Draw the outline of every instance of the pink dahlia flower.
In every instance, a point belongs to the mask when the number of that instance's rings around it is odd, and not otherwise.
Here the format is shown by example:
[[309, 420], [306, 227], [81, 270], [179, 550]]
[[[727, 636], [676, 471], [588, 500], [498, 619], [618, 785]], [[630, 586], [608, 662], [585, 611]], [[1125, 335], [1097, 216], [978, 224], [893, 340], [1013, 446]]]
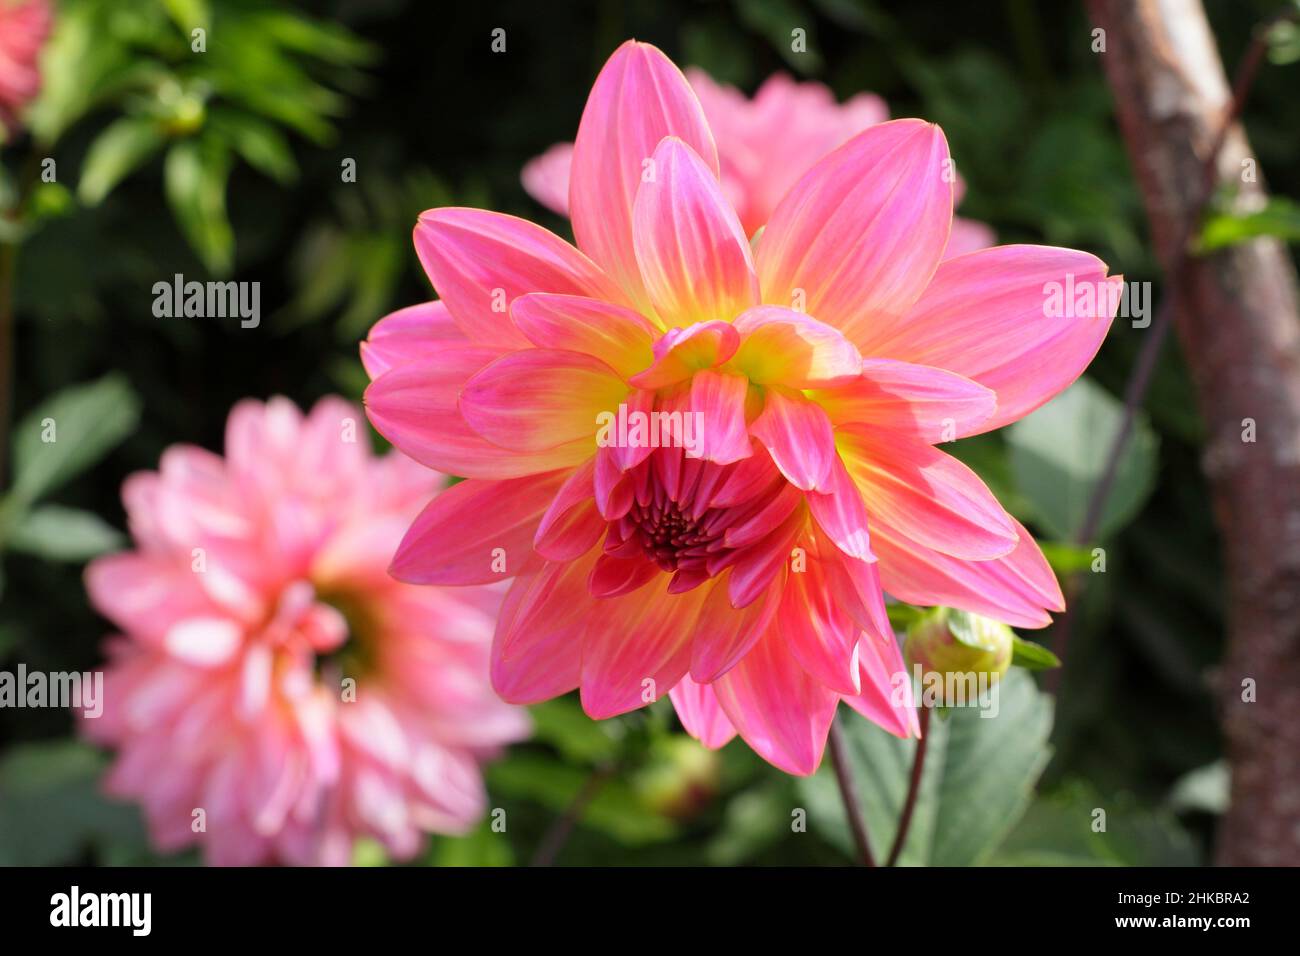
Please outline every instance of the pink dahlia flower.
[[210, 863], [346, 864], [356, 837], [375, 837], [398, 859], [418, 851], [424, 832], [458, 833], [473, 825], [486, 809], [480, 762], [527, 732], [526, 715], [496, 698], [487, 682], [489, 644], [499, 599], [486, 589], [417, 588], [399, 583], [386, 574], [392, 551], [418, 507], [434, 495], [440, 477], [398, 455], [374, 458], [359, 410], [339, 399], [324, 399], [305, 417], [286, 399], [237, 404], [227, 423], [225, 459], [196, 447], [174, 446], [164, 453], [159, 471], [133, 475], [122, 492], [136, 549], [93, 561], [86, 573], [93, 604], [126, 634], [111, 641], [102, 717], [82, 721], [88, 736], [120, 751], [105, 783], [113, 795], [142, 802], [154, 842], [165, 851], [200, 842]]
[[[716, 140], [722, 190], [735, 209], [746, 235], [753, 236], [770, 218], [780, 200], [819, 159], [863, 130], [888, 119], [888, 109], [882, 98], [864, 92], [839, 105], [828, 87], [816, 82], [796, 82], [783, 73], [769, 76], [751, 100], [734, 87], [718, 83], [702, 70], [692, 67], [685, 72]], [[561, 215], [569, 215], [569, 173], [573, 150], [572, 143], [559, 143], [524, 166], [521, 179], [526, 190], [539, 202]], [[946, 253], [949, 257], [993, 245], [996, 237], [987, 225], [959, 217], [954, 219]], [[965, 186], [957, 176], [955, 201], [959, 203]]]
[[40, 91], [41, 79], [38, 63], [39, 54], [49, 33], [52, 16], [51, 5], [45, 0], [0, 0], [0, 133], [16, 127], [21, 110]]
[[[469, 478], [430, 502], [403, 539], [392, 572], [410, 583], [474, 585], [512, 574], [492, 650], [492, 683], [506, 700], [531, 703], [580, 688], [583, 707], [595, 719], [620, 714], [669, 693], [686, 728], [714, 747], [737, 733], [777, 768], [803, 775], [817, 768], [840, 699], [896, 735], [917, 730], [881, 588], [910, 603], [960, 607], [1024, 627], [1044, 627], [1064, 604], [1055, 577], [1027, 531], [1006, 513], [975, 474], [935, 445], [1002, 426], [1038, 407], [1077, 378], [1099, 348], [1112, 318], [1119, 280], [1089, 253], [1036, 246], [994, 247], [942, 261], [951, 228], [953, 191], [943, 133], [918, 119], [875, 124], [817, 162], [779, 202], [754, 248], [719, 181], [718, 155], [705, 114], [682, 73], [655, 47], [629, 41], [614, 54], [594, 83], [572, 158], [571, 211], [578, 248], [528, 221], [484, 211], [452, 207], [424, 212], [414, 231], [416, 250], [441, 299], [382, 319], [362, 349], [370, 375], [367, 410], [377, 429], [418, 462]], [[1094, 293], [1061, 312], [1045, 304], [1051, 282]]]

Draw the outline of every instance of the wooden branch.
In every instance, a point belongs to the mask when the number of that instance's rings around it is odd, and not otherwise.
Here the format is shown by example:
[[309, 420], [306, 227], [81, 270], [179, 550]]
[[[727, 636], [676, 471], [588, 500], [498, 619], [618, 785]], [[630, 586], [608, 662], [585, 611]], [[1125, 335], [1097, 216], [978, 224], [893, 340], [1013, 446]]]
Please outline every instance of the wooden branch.
[[[1147, 208], [1156, 251], [1169, 276], [1178, 276], [1173, 322], [1191, 372], [1208, 437], [1202, 458], [1223, 540], [1229, 615], [1228, 649], [1214, 681], [1233, 778], [1231, 800], [1218, 834], [1217, 862], [1228, 865], [1300, 865], [1300, 334], [1295, 271], [1286, 248], [1274, 239], [1259, 239], [1180, 264], [1184, 238], [1196, 217], [1201, 169], [1233, 99], [1200, 0], [1087, 0], [1094, 24], [1106, 32], [1102, 65], [1114, 92], [1118, 118]], [[1217, 163], [1220, 182], [1235, 184], [1242, 209], [1262, 204], [1262, 185], [1242, 175], [1255, 162], [1242, 128], [1235, 124], [1224, 139]], [[1247, 440], [1252, 421], [1255, 441]]]

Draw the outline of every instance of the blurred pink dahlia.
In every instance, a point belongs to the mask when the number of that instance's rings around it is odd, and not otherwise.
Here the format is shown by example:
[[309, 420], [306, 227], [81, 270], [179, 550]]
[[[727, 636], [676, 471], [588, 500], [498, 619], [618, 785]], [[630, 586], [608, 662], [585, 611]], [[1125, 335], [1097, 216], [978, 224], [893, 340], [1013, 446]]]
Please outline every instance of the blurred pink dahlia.
[[0, 0], [0, 139], [5, 131], [16, 129], [22, 108], [38, 94], [41, 85], [38, 58], [49, 32], [52, 19], [52, 8], [48, 0]]
[[[943, 260], [952, 222], [953, 185], [943, 132], [917, 119], [874, 124], [820, 160], [782, 198], [753, 246], [721, 184], [713, 134], [686, 77], [655, 47], [629, 41], [615, 52], [593, 85], [573, 151], [570, 208], [578, 248], [528, 221], [471, 208], [430, 209], [415, 226], [415, 247], [440, 299], [382, 319], [361, 349], [372, 382], [365, 396], [371, 422], [400, 449], [423, 464], [469, 478], [430, 502], [401, 542], [392, 573], [411, 583], [471, 586], [513, 574], [492, 649], [492, 684], [509, 702], [534, 703], [578, 688], [589, 716], [607, 718], [670, 694], [686, 729], [712, 747], [738, 735], [773, 765], [799, 775], [816, 770], [840, 699], [896, 735], [916, 733], [915, 713], [881, 589], [914, 604], [955, 606], [1024, 627], [1043, 627], [1064, 603], [1056, 580], [1037, 546], [972, 471], [934, 446], [1016, 421], [1070, 384], [1090, 362], [1109, 328], [1120, 280], [1086, 252], [1034, 246], [997, 247]], [[1092, 292], [1059, 315], [1045, 304], [1052, 283]]]
[[[746, 235], [753, 236], [770, 218], [780, 200], [819, 159], [871, 125], [887, 121], [889, 113], [886, 103], [873, 93], [859, 93], [840, 105], [829, 88], [817, 82], [796, 82], [780, 72], [769, 77], [751, 99], [733, 87], [717, 82], [699, 68], [689, 68], [684, 72], [697, 97], [716, 141], [722, 192], [731, 201]], [[558, 143], [525, 165], [521, 178], [526, 190], [539, 202], [561, 215], [568, 215], [570, 167], [573, 153], [573, 143]], [[955, 217], [945, 256], [950, 257], [995, 244], [994, 232], [981, 222]], [[960, 177], [955, 177], [955, 203], [960, 203], [965, 186]]]
[[119, 750], [105, 785], [114, 796], [141, 801], [154, 843], [168, 851], [199, 843], [212, 864], [341, 864], [349, 861], [354, 839], [372, 836], [400, 859], [416, 853], [425, 832], [458, 833], [472, 826], [486, 811], [480, 763], [528, 732], [526, 715], [496, 698], [488, 683], [488, 650], [499, 597], [484, 589], [416, 588], [396, 582], [387, 573], [387, 561], [416, 510], [434, 494], [441, 477], [398, 455], [372, 456], [359, 410], [339, 399], [325, 398], [305, 418], [288, 399], [240, 402], [228, 417], [225, 458], [195, 447], [175, 446], [164, 452], [159, 471], [135, 474], [124, 483], [123, 497], [136, 549], [95, 560], [86, 571], [87, 588], [95, 607], [124, 632], [110, 642], [102, 717], [81, 722], [90, 738]]

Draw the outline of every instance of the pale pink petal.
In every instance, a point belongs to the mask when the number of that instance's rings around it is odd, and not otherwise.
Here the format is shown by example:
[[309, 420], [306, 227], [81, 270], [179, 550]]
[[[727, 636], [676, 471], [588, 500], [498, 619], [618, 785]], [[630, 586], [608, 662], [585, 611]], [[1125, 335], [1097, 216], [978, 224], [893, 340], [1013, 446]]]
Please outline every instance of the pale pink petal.
[[979, 430], [988, 431], [1023, 417], [1070, 385], [1088, 365], [1101, 345], [1118, 305], [1123, 278], [1106, 276], [1107, 266], [1094, 256], [1074, 250], [1035, 246], [1004, 246], [978, 251], [943, 262], [921, 299], [905, 315], [884, 317], [863, 330], [856, 340], [866, 354], [937, 366], [963, 375], [997, 392], [997, 409]]
[[569, 209], [578, 246], [605, 269], [645, 315], [651, 308], [633, 248], [633, 204], [647, 164], [664, 136], [677, 136], [692, 148], [712, 172], [718, 169], [716, 147], [698, 102], [678, 68], [656, 47], [630, 40], [617, 49], [598, 75], [586, 104], [575, 143], [571, 172]]
[[837, 455], [832, 462], [826, 489], [810, 492], [807, 497], [809, 508], [818, 526], [839, 550], [850, 556], [866, 561], [874, 560], [870, 544], [866, 511], [861, 492], [855, 484]]
[[801, 389], [824, 387], [847, 382], [857, 378], [862, 369], [862, 359], [857, 347], [834, 328], [799, 312], [778, 306], [759, 306], [736, 318], [735, 326], [744, 340], [733, 364], [756, 384], [775, 384]]
[[638, 313], [626, 308], [598, 300], [576, 296], [537, 293], [521, 296], [511, 305], [511, 315], [517, 327], [533, 344], [542, 349], [575, 351], [599, 358], [625, 379], [647, 367], [653, 359], [653, 344], [658, 331]]
[[946, 246], [952, 215], [952, 187], [946, 142], [939, 128], [916, 119], [891, 121], [867, 129], [815, 165], [778, 205], [759, 242], [757, 261], [764, 302], [804, 310], [861, 345], [860, 336], [883, 321], [897, 320], [915, 303], [929, 282]]
[[[948, 243], [943, 258], [948, 259], [997, 245], [997, 237], [993, 229], [984, 223], [958, 216], [954, 218]], [[960, 198], [955, 196], [955, 202], [960, 202]]]
[[767, 389], [763, 410], [750, 427], [751, 434], [764, 444], [778, 468], [794, 486], [806, 490], [831, 491], [831, 473], [837, 458], [835, 439], [830, 421], [821, 407], [794, 391], [779, 387], [771, 387]]
[[493, 212], [463, 208], [439, 208], [422, 213], [414, 232], [415, 246], [428, 277], [465, 335], [476, 343], [516, 348], [529, 344], [510, 319], [509, 308], [515, 298], [528, 293], [543, 292], [588, 296], [618, 302], [622, 298], [614, 284], [585, 256], [561, 238], [526, 220]]
[[670, 692], [670, 697], [681, 723], [689, 734], [711, 749], [719, 749], [735, 737], [736, 732], [720, 706], [713, 690], [709, 685], [696, 683], [688, 675], [683, 677]]
[[1013, 521], [982, 481], [970, 468], [943, 452], [919, 441], [899, 439], [872, 430], [870, 426], [854, 426], [840, 430], [838, 443], [846, 467], [860, 489], [873, 523], [883, 522], [905, 538], [954, 557], [980, 561], [1001, 557], [1011, 552], [1018, 541]]
[[503, 356], [471, 377], [462, 390], [458, 407], [467, 424], [483, 437], [504, 448], [521, 451], [543, 451], [586, 439], [594, 452], [599, 414], [615, 410], [627, 396], [630, 389], [606, 363], [583, 353], [544, 349], [530, 349]]
[[501, 481], [465, 480], [440, 493], [420, 514], [400, 542], [390, 570], [395, 578], [413, 584], [465, 585], [498, 582], [515, 573], [532, 554], [532, 543], [541, 519], [568, 475], [563, 470], [540, 475]]
[[868, 359], [863, 362], [861, 376], [853, 382], [814, 391], [810, 397], [821, 405], [835, 425], [861, 423], [875, 429], [884, 429], [934, 444], [950, 441], [976, 432], [996, 409], [996, 395], [991, 390], [960, 375], [940, 369], [887, 359]]
[[633, 218], [633, 245], [645, 289], [660, 319], [669, 327], [679, 327], [701, 322], [730, 321], [760, 300], [750, 245], [732, 208], [722, 194], [715, 174], [690, 147], [675, 137], [667, 137], [655, 148], [649, 177], [643, 180], [636, 194]]
[[820, 764], [828, 731], [840, 696], [802, 669], [777, 629], [773, 626], [751, 649], [739, 663], [711, 685], [724, 711], [741, 736], [763, 758], [785, 772], [801, 776], [811, 775]]
[[540, 203], [559, 215], [568, 216], [570, 172], [574, 147], [572, 143], [562, 142], [553, 145], [540, 155], [529, 161], [522, 169], [521, 182], [527, 192]]

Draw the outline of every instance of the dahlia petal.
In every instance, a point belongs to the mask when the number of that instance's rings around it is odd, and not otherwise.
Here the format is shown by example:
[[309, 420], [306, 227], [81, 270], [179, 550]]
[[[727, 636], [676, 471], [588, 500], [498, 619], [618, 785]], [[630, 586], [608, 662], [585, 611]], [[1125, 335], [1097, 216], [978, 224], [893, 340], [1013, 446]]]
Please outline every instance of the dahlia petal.
[[168, 631], [164, 639], [164, 647], [171, 655], [184, 662], [203, 667], [216, 667], [231, 661], [242, 644], [244, 633], [238, 623], [227, 618], [213, 617], [195, 617], [177, 622]]
[[997, 404], [996, 394], [991, 390], [958, 374], [941, 369], [887, 359], [863, 360], [861, 376], [851, 382], [815, 391], [809, 396], [820, 405], [836, 425], [859, 423], [917, 438], [930, 444], [940, 444], [973, 434], [992, 416]]
[[741, 460], [735, 468], [729, 470], [726, 478], [708, 501], [709, 506], [722, 508], [739, 504], [752, 498], [782, 477], [762, 445], [754, 445], [754, 451], [749, 458]]
[[845, 336], [861, 345], [860, 336], [879, 322], [903, 316], [925, 289], [946, 246], [952, 217], [952, 184], [947, 173], [948, 150], [941, 129], [917, 119], [885, 122], [862, 132], [814, 165], [778, 205], [759, 242], [757, 265], [765, 303], [794, 306], [839, 329]]
[[501, 357], [471, 377], [460, 394], [459, 409], [467, 424], [483, 437], [504, 448], [522, 451], [543, 451], [586, 439], [594, 450], [599, 414], [615, 409], [628, 395], [628, 387], [606, 363], [583, 353], [530, 348]]
[[675, 137], [665, 137], [654, 150], [649, 178], [644, 178], [637, 191], [633, 211], [633, 246], [645, 289], [660, 319], [671, 328], [712, 321], [729, 321], [759, 301], [759, 291], [749, 242], [730, 204], [723, 195], [714, 170], [709, 168], [690, 147]]
[[761, 757], [787, 773], [802, 776], [813, 774], [821, 762], [827, 735], [840, 696], [806, 672], [792, 655], [777, 629], [771, 626], [739, 663], [711, 685], [724, 712], [742, 737]]
[[860, 492], [837, 455], [832, 462], [828, 480], [823, 490], [810, 492], [807, 496], [808, 505], [817, 524], [839, 550], [852, 557], [867, 561], [875, 560], [870, 545], [866, 509]]
[[697, 450], [687, 449], [687, 455], [722, 464], [728, 464], [748, 457], [753, 454], [745, 418], [748, 383], [743, 376], [712, 370], [706, 370], [696, 373], [692, 380], [689, 401], [690, 410], [703, 416], [697, 433], [699, 440]]
[[368, 338], [360, 346], [361, 359], [369, 377], [373, 380], [393, 367], [416, 359], [434, 356], [451, 343], [467, 345], [468, 341], [449, 313], [444, 302], [439, 300], [414, 305], [396, 311], [384, 317], [371, 328]]
[[690, 378], [696, 371], [712, 368], [725, 362], [734, 355], [741, 341], [734, 326], [728, 321], [707, 321], [681, 328], [673, 328], [654, 344], [654, 363], [629, 379], [631, 385], [645, 389], [659, 389]]
[[586, 581], [591, 561], [583, 560], [567, 563], [537, 561], [527, 566], [514, 581], [503, 603], [492, 646], [490, 673], [493, 689], [507, 702], [519, 704], [533, 704], [568, 692], [580, 686], [582, 633], [585, 624], [585, 614], [593, 602], [587, 594]]
[[921, 736], [914, 703], [912, 682], [896, 639], [891, 634], [884, 638], [863, 637], [859, 650], [861, 694], [844, 696], [844, 701], [857, 712], [892, 734], [902, 738]]
[[726, 528], [723, 537], [724, 545], [729, 548], [745, 548], [763, 539], [788, 519], [792, 512], [798, 507], [803, 497], [793, 485], [786, 484], [781, 490], [752, 515], [747, 516]]
[[[888, 315], [862, 329], [855, 341], [869, 354], [935, 366], [963, 375], [997, 392], [997, 411], [979, 427], [984, 432], [1015, 421], [1047, 402], [1079, 377], [1099, 349], [1115, 313], [1123, 285], [1122, 277], [1107, 277], [1107, 266], [1091, 254], [1067, 249], [1027, 245], [988, 248], [943, 262], [922, 297], [905, 315]], [[1058, 303], [1063, 316], [1054, 315]]]
[[719, 749], [735, 737], [736, 732], [720, 706], [713, 690], [709, 685], [696, 683], [686, 674], [670, 692], [670, 698], [685, 730], [709, 749]]
[[857, 347], [834, 328], [797, 311], [778, 306], [759, 306], [745, 312], [735, 320], [735, 327], [744, 340], [733, 364], [754, 383], [782, 385], [799, 389], [824, 387], [853, 380], [861, 373], [862, 359]]
[[[952, 228], [944, 255], [945, 260], [986, 248], [995, 246], [997, 242], [996, 234], [993, 229], [984, 223], [962, 217], [954, 216]], [[955, 203], [960, 203], [960, 197], [955, 195]]]
[[661, 573], [661, 569], [643, 553], [628, 557], [619, 557], [606, 553], [598, 556], [589, 581], [589, 591], [594, 598], [613, 598], [629, 594], [637, 590]]
[[571, 142], [561, 142], [553, 145], [540, 155], [526, 163], [521, 172], [521, 181], [524, 188], [534, 199], [552, 211], [562, 216], [568, 216], [570, 171], [574, 147]]
[[535, 293], [518, 297], [511, 305], [511, 317], [524, 336], [538, 348], [578, 352], [601, 359], [625, 379], [644, 369], [653, 359], [653, 346], [657, 331], [646, 319], [633, 310], [607, 302], [571, 295]]
[[781, 601], [776, 579], [769, 585], [767, 594], [740, 610], [733, 607], [728, 596], [728, 580], [725, 574], [712, 585], [694, 626], [690, 668], [690, 678], [703, 684], [708, 684], [726, 672], [738, 662], [768, 628]]
[[879, 556], [881, 581], [885, 589], [900, 600], [921, 605], [945, 605], [980, 614], [1018, 627], [1039, 628], [1052, 623], [1048, 611], [1064, 610], [1064, 600], [1053, 572], [1029, 533], [1013, 519], [1019, 542], [1011, 554], [989, 561], [966, 561], [949, 556], [909, 540], [883, 521], [875, 522], [873, 544]]
[[856, 694], [860, 692], [858, 653], [857, 649], [861, 630], [842, 605], [832, 586], [832, 579], [820, 560], [809, 560], [803, 571], [791, 570], [781, 597], [777, 619], [777, 629], [802, 668], [829, 688], [844, 694]]
[[716, 146], [699, 104], [681, 72], [660, 50], [647, 44], [628, 40], [610, 58], [595, 81], [581, 119], [571, 164], [569, 206], [574, 233], [579, 247], [596, 262], [623, 288], [641, 313], [650, 314], [650, 299], [643, 285], [633, 245], [633, 205], [647, 163], [664, 136], [676, 136], [691, 147], [715, 175], [718, 168]]
[[389, 571], [396, 579], [414, 584], [464, 585], [497, 582], [514, 573], [531, 555], [539, 523], [568, 476], [563, 470], [540, 475], [501, 481], [465, 480], [443, 491], [426, 506], [403, 537]]
[[132, 553], [121, 553], [98, 558], [88, 565], [85, 575], [87, 589], [92, 603], [97, 610], [124, 631], [156, 645], [161, 643], [172, 626], [186, 619], [211, 615], [214, 607], [188, 566], [180, 570], [173, 561]]
[[767, 390], [763, 411], [750, 426], [750, 433], [766, 446], [776, 466], [794, 486], [802, 490], [829, 490], [833, 465], [837, 459], [836, 443], [831, 423], [821, 408], [798, 393], [781, 387], [772, 387]]
[[661, 574], [658, 580], [625, 597], [596, 601], [583, 639], [581, 699], [584, 711], [593, 719], [602, 719], [637, 709], [667, 694], [686, 673], [690, 662], [692, 626], [707, 592], [701, 588], [685, 594], [667, 595], [667, 577]]
[[528, 293], [545, 292], [578, 295], [618, 302], [623, 300], [615, 285], [585, 256], [558, 236], [526, 220], [488, 211], [463, 208], [439, 208], [422, 213], [413, 234], [417, 253], [429, 278], [463, 333], [473, 342], [509, 348], [522, 348], [529, 343], [512, 323], [508, 309], [515, 298]]
[[583, 555], [596, 543], [608, 524], [598, 510], [594, 499], [593, 478], [596, 463], [594, 458], [573, 472], [560, 488], [542, 518], [535, 535], [534, 548], [540, 554], [552, 561], [568, 561]]
[[1017, 542], [1013, 521], [975, 472], [950, 455], [919, 441], [897, 440], [866, 427], [851, 426], [839, 432], [839, 447], [849, 473], [861, 491], [873, 522], [884, 522], [908, 540], [958, 558], [980, 561], [1001, 557], [1011, 552]]
[[473, 478], [496, 480], [514, 478], [579, 464], [591, 455], [590, 441], [584, 440], [537, 452], [509, 451], [484, 439], [468, 426], [457, 410], [458, 397], [467, 380], [501, 354], [497, 349], [471, 346], [445, 349], [440, 354], [395, 367], [379, 376], [365, 391], [366, 413], [377, 431], [408, 457], [438, 471]]
[[830, 590], [862, 630], [874, 637], [892, 636], [893, 632], [886, 608], [878, 564], [874, 559], [866, 560], [845, 554], [820, 529], [814, 528], [814, 539], [816, 547], [810, 557], [823, 565], [827, 574]]
[[806, 516], [802, 509], [798, 509], [764, 539], [740, 552], [732, 570], [728, 584], [728, 592], [733, 608], [743, 608], [755, 601], [772, 582], [783, 574], [799, 532], [806, 525]]

